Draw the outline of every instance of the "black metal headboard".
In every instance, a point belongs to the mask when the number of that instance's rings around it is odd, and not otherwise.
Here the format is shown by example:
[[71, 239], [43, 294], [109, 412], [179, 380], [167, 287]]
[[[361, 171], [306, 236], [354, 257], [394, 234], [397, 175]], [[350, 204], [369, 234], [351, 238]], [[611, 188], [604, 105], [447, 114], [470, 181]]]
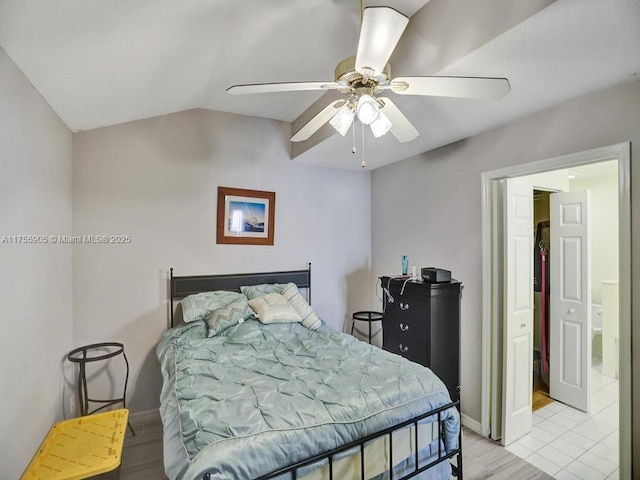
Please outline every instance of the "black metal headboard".
[[300, 288], [306, 289], [307, 302], [311, 303], [311, 263], [307, 264], [307, 269], [286, 271], [253, 273], [209, 275], [187, 276], [173, 276], [173, 266], [170, 270], [170, 326], [174, 327], [174, 301], [182, 299], [192, 294], [216, 290], [239, 291], [241, 286], [269, 283], [294, 283]]

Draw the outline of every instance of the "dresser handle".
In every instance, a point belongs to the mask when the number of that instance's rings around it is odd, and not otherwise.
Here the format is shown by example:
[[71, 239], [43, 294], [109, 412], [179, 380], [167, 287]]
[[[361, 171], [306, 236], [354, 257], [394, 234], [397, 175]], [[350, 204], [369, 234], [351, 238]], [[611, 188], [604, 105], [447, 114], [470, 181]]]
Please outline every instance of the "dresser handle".
[[399, 327], [402, 332], [405, 332], [409, 330], [409, 325], [406, 325], [402, 323], [400, 323]]
[[405, 311], [409, 309], [409, 304], [407, 303], [400, 303], [400, 309], [404, 311]]
[[409, 348], [408, 346], [404, 346], [403, 344], [399, 344], [399, 348], [402, 353], [404, 353], [408, 352]]

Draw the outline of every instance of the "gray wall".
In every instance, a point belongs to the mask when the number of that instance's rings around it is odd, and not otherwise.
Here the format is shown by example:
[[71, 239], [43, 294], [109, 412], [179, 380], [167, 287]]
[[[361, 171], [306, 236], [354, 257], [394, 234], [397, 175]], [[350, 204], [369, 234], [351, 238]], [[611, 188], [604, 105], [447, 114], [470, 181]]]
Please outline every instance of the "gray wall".
[[[372, 177], [372, 247], [373, 271], [374, 275], [399, 272], [401, 254], [408, 254], [412, 265], [434, 265], [449, 269], [464, 285], [462, 305], [462, 374], [463, 412], [479, 422], [481, 415], [481, 293], [482, 289], [481, 234], [481, 172], [629, 141], [640, 143], [640, 82], [635, 82], [534, 114], [494, 130], [374, 171]], [[633, 251], [638, 252], [640, 238], [640, 169], [632, 168]], [[634, 328], [635, 379], [640, 375], [638, 365], [638, 328]], [[635, 298], [639, 298], [640, 270], [635, 262], [633, 272]], [[640, 321], [639, 302], [634, 302], [634, 327]], [[636, 441], [640, 425], [636, 410]], [[640, 397], [636, 384], [636, 399]]]
[[62, 375], [63, 357], [71, 348], [73, 327], [72, 312], [72, 264], [71, 249], [61, 245], [11, 243], [3, 236], [20, 235], [48, 235], [68, 234], [72, 229], [71, 216], [72, 200], [72, 134], [4, 52], [0, 49], [0, 239], [0, 263], [2, 270], [0, 281], [0, 304], [2, 308], [2, 334], [0, 338], [0, 390], [2, 397], [0, 416], [0, 461], [2, 478], [19, 478], [51, 425], [62, 418], [64, 381]]
[[[74, 233], [131, 235], [130, 245], [79, 245], [74, 248], [74, 297], [75, 341], [78, 345], [106, 340], [124, 342], [132, 366], [130, 406], [134, 411], [158, 408], [161, 378], [154, 350], [167, 325], [167, 271], [173, 266], [177, 275], [266, 271], [304, 268], [308, 261], [312, 262], [313, 307], [330, 325], [340, 330], [352, 311], [370, 306], [374, 289], [370, 274], [370, 172], [337, 170], [300, 164], [288, 159], [289, 125], [274, 121], [203, 110], [196, 110], [74, 134], [73, 201]], [[215, 245], [217, 186], [276, 191], [275, 246]], [[111, 388], [97, 383], [94, 388]]]

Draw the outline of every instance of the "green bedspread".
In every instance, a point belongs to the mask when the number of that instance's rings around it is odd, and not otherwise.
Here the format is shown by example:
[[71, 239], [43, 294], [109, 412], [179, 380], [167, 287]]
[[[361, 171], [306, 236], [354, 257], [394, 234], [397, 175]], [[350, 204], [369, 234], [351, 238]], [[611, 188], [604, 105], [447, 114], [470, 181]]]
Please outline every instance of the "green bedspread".
[[[264, 325], [252, 318], [211, 338], [206, 338], [206, 328], [203, 322], [184, 324], [167, 332], [157, 347], [164, 381], [161, 396], [161, 413], [165, 429], [164, 452], [166, 473], [172, 479], [201, 479], [204, 473], [209, 473], [212, 479], [254, 478], [409, 419], [450, 402], [446, 387], [430, 370], [323, 325], [314, 332], [297, 323]], [[453, 407], [445, 412], [445, 448], [456, 448], [460, 417]]]

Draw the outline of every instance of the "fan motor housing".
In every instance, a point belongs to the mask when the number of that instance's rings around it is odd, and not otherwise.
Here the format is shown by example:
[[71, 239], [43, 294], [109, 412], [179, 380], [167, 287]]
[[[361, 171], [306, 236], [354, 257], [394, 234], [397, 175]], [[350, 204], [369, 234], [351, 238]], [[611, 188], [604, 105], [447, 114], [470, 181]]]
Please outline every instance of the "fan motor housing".
[[335, 69], [335, 79], [337, 83], [346, 87], [374, 87], [377, 85], [384, 85], [388, 84], [391, 78], [390, 64], [386, 64], [381, 74], [377, 76], [369, 78], [366, 85], [362, 85], [363, 75], [356, 70], [355, 67], [356, 56], [350, 56], [340, 62]]

